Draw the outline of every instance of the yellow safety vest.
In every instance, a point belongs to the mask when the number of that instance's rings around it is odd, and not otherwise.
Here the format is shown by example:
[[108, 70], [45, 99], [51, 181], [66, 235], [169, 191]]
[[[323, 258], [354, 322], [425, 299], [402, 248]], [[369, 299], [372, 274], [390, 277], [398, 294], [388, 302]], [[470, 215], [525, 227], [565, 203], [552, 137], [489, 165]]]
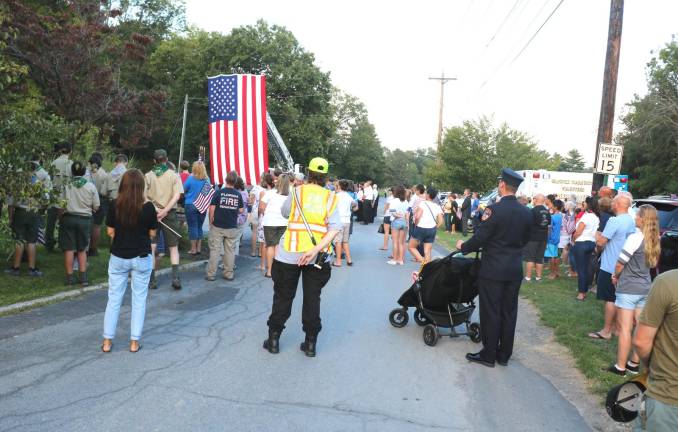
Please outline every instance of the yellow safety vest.
[[296, 189], [292, 188], [289, 193], [297, 193], [297, 200], [293, 198], [289, 216], [287, 229], [284, 236], [284, 249], [289, 252], [306, 252], [314, 247], [313, 243], [296, 204], [298, 199], [317, 245], [328, 231], [327, 224], [327, 218], [335, 209], [337, 202], [335, 193], [318, 185], [311, 184], [303, 185]]

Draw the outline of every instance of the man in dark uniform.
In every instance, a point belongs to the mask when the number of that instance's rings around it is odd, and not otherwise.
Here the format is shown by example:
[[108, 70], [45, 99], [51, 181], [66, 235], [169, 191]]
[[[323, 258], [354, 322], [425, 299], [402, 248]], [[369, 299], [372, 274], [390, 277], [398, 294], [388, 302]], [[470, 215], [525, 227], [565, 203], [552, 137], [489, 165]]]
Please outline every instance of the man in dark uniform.
[[466, 243], [459, 239], [456, 246], [464, 254], [482, 249], [481, 266], [479, 277], [479, 293], [481, 333], [483, 348], [480, 352], [466, 355], [467, 360], [493, 368], [496, 362], [503, 366], [507, 365], [512, 353], [517, 314], [519, 288], [523, 279], [522, 260], [522, 251], [528, 240], [532, 219], [530, 211], [516, 200], [515, 194], [523, 178], [511, 169], [505, 168], [501, 172], [498, 188], [501, 199], [496, 203], [486, 208], [477, 231]]

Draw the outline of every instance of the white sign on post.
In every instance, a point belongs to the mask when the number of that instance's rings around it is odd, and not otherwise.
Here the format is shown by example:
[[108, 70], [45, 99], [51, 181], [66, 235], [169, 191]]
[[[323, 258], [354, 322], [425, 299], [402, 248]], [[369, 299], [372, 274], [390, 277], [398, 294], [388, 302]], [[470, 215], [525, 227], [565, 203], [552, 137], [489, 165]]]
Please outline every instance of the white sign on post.
[[615, 175], [620, 173], [623, 151], [623, 147], [624, 146], [606, 143], [600, 143], [599, 145], [598, 156], [595, 167], [595, 172], [600, 174]]

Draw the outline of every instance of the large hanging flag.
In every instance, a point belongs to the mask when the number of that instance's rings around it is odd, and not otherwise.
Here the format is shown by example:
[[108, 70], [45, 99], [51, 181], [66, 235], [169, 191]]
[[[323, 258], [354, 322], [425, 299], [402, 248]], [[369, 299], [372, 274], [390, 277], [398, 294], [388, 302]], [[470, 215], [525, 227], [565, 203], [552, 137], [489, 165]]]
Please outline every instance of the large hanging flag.
[[268, 140], [266, 120], [266, 94], [265, 77], [261, 75], [238, 74], [236, 75], [222, 75], [208, 78], [210, 160], [212, 179], [215, 184], [224, 183], [228, 172], [235, 169], [247, 184], [257, 184], [262, 174], [268, 170]]

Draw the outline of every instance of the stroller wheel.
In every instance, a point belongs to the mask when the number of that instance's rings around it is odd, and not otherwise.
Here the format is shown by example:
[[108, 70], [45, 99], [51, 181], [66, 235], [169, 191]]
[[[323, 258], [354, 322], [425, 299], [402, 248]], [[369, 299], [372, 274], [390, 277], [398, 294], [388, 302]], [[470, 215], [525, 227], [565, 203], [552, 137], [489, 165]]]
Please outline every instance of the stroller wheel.
[[432, 324], [428, 324], [424, 327], [423, 334], [423, 338], [426, 345], [431, 346], [435, 346], [438, 340], [438, 332], [436, 327]]
[[424, 326], [430, 323], [429, 319], [419, 310], [414, 311], [414, 321], [420, 326]]
[[481, 342], [481, 331], [480, 324], [474, 322], [469, 325], [468, 329], [468, 333], [470, 338], [474, 343], [478, 343]]
[[401, 328], [405, 326], [409, 322], [409, 317], [406, 309], [398, 308], [392, 310], [389, 315], [389, 321], [391, 325], [397, 328]]

